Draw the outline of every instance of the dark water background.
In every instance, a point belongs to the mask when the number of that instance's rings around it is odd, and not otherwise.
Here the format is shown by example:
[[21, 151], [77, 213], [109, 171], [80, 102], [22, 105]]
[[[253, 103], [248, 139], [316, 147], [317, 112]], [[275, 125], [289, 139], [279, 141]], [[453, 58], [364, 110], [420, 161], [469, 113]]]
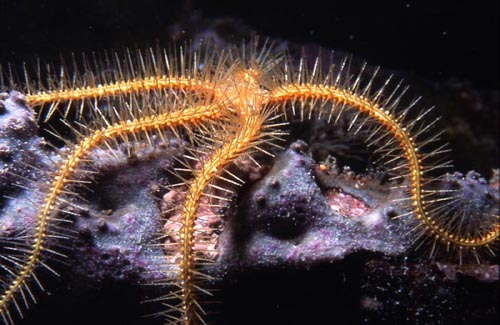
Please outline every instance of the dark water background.
[[0, 0], [0, 62], [18, 62], [22, 60], [31, 60], [33, 56], [52, 59], [63, 53], [115, 48], [153, 42], [162, 38], [169, 26], [192, 12], [198, 11], [207, 17], [229, 16], [248, 24], [260, 34], [292, 40], [301, 43], [315, 42], [325, 47], [349, 51], [367, 59], [369, 63], [417, 73], [434, 80], [450, 76], [456, 76], [468, 79], [479, 85], [493, 88], [498, 88], [499, 28], [499, 5], [497, 1], [349, 1], [299, 1], [297, 5], [286, 1], [174, 1], [154, 0], [132, 1], [105, 0], [97, 1], [17, 1]]

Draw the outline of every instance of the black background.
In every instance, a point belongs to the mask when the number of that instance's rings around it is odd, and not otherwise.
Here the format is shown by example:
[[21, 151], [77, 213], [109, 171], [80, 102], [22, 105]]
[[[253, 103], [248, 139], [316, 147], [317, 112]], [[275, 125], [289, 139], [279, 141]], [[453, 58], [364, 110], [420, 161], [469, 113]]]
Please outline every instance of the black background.
[[301, 43], [314, 42], [326, 47], [351, 52], [365, 59], [371, 64], [412, 72], [432, 80], [454, 76], [470, 80], [479, 87], [498, 88], [499, 28], [499, 6], [497, 1], [317, 1], [236, 1], [170, 1], [158, 0], [124, 1], [113, 0], [89, 1], [15, 1], [1, 0], [0, 15], [0, 62], [18, 64], [22, 60], [31, 61], [37, 56], [49, 61], [58, 57], [59, 53], [79, 52], [139, 45], [161, 39], [170, 25], [195, 11], [201, 12], [205, 17], [229, 16], [249, 25], [261, 35], [283, 38]]

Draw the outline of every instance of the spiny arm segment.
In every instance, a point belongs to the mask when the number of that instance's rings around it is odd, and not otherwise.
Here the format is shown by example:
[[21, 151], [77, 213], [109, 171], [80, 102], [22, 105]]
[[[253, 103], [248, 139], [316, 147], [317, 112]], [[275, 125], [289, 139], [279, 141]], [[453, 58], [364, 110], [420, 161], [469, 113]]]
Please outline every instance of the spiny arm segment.
[[[65, 104], [64, 116], [66, 117], [71, 106], [77, 102], [80, 107], [80, 117], [86, 101], [92, 101], [131, 94], [137, 95], [142, 94], [146, 95], [151, 91], [167, 90], [192, 94], [196, 97], [209, 98], [217, 95], [217, 80], [224, 77], [227, 56], [224, 51], [219, 52], [213, 51], [211, 45], [207, 44], [199, 50], [193, 51], [182, 49], [171, 51], [150, 48], [146, 50], [126, 51], [121, 54], [114, 52], [93, 53], [89, 55], [83, 54], [79, 63], [72, 54], [72, 68], [68, 69], [67, 62], [62, 58], [59, 69], [49, 64], [42, 68], [39, 61], [35, 66], [30, 67], [24, 66], [22, 82], [28, 104], [35, 106], [50, 106], [44, 112], [43, 116], [46, 122], [50, 118], [61, 104]], [[18, 88], [15, 81], [17, 74], [9, 68], [8, 75], [11, 89]], [[30, 74], [35, 74], [37, 78], [31, 79]]]
[[71, 178], [79, 164], [92, 150], [106, 141], [119, 137], [153, 131], [158, 131], [170, 128], [189, 127], [197, 127], [203, 123], [220, 118], [223, 113], [219, 105], [210, 105], [206, 106], [187, 108], [182, 110], [125, 121], [92, 132], [78, 143], [64, 161], [56, 173], [38, 214], [36, 227], [31, 246], [26, 261], [17, 263], [19, 267], [0, 298], [0, 310], [3, 316], [10, 302], [17, 304], [15, 296], [23, 290], [28, 279], [34, 275], [35, 270], [42, 259], [42, 252], [47, 249], [46, 244], [53, 212], [57, 209], [58, 200], [65, 192], [66, 185], [71, 184]]
[[67, 89], [43, 91], [26, 95], [26, 100], [29, 105], [40, 106], [50, 104], [51, 106], [45, 119], [49, 119], [53, 114], [60, 103], [99, 99], [107, 97], [160, 90], [164, 89], [181, 90], [197, 92], [206, 95], [214, 95], [214, 85], [209, 82], [191, 78], [183, 77], [153, 76], [148, 78], [119, 81], [113, 83], [101, 84], [95, 86], [79, 87]]
[[171, 78], [166, 76], [161, 76], [142, 79], [125, 80], [107, 84], [100, 84], [94, 87], [78, 87], [70, 89], [42, 91], [26, 95], [26, 100], [29, 105], [42, 105], [55, 102], [61, 103], [62, 102], [74, 101], [86, 99], [98, 99], [103, 97], [120, 95], [132, 93], [137, 93], [165, 89], [172, 89], [198, 91], [206, 93], [210, 93], [214, 91], [214, 87], [210, 83], [190, 78], [182, 77]]
[[211, 181], [232, 161], [250, 148], [253, 142], [261, 136], [262, 127], [266, 119], [266, 117], [256, 112], [252, 114], [240, 112], [238, 124], [240, 127], [231, 139], [221, 147], [215, 150], [204, 163], [200, 170], [196, 171], [187, 193], [185, 202], [182, 209], [183, 221], [180, 238], [180, 246], [182, 258], [180, 265], [180, 280], [182, 284], [182, 295], [181, 309], [183, 313], [182, 323], [186, 325], [192, 324], [198, 320], [203, 321], [200, 314], [196, 311], [196, 307], [199, 306], [196, 302], [194, 278], [195, 278], [194, 241], [194, 229], [197, 212], [201, 198], [204, 194]]
[[280, 87], [270, 93], [267, 101], [272, 104], [301, 100], [312, 100], [329, 101], [336, 104], [343, 104], [348, 105], [364, 113], [377, 121], [397, 139], [403, 149], [410, 170], [411, 192], [411, 200], [414, 212], [416, 218], [423, 221], [423, 225], [428, 229], [439, 239], [445, 242], [454, 244], [460, 248], [472, 248], [489, 245], [498, 239], [500, 235], [500, 224], [496, 223], [487, 231], [476, 237], [471, 235], [461, 236], [451, 233], [434, 219], [426, 210], [426, 203], [424, 198], [423, 183], [424, 172], [421, 165], [422, 161], [422, 156], [416, 143], [412, 136], [404, 126], [388, 111], [372, 100], [355, 92], [333, 86], [304, 83], [305, 84], [291, 84]]

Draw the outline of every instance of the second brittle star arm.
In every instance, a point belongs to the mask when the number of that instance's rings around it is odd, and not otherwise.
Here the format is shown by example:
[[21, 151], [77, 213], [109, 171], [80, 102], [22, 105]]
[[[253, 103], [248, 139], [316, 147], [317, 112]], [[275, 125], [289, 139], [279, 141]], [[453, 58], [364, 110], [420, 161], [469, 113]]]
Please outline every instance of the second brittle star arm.
[[[399, 145], [404, 155], [409, 172], [410, 188], [410, 200], [415, 218], [421, 221], [422, 225], [432, 236], [436, 240], [457, 246], [460, 250], [468, 248], [474, 250], [482, 245], [487, 247], [500, 237], [500, 225], [498, 221], [480, 232], [474, 233], [454, 232], [446, 228], [446, 221], [438, 219], [442, 216], [435, 215], [443, 209], [429, 208], [431, 201], [426, 198], [428, 191], [423, 187], [426, 169], [422, 167], [422, 162], [426, 156], [420, 152], [421, 145], [417, 144], [415, 135], [410, 132], [411, 127], [406, 127], [397, 114], [380, 105], [378, 99], [378, 94], [372, 96], [368, 95], [364, 96], [355, 91], [330, 85], [322, 85], [302, 83], [300, 84], [291, 84], [280, 87], [269, 94], [267, 102], [274, 105], [289, 102], [309, 102], [314, 104], [308, 110], [315, 110], [314, 103], [319, 102], [330, 102], [336, 105], [345, 105], [369, 117], [381, 125], [385, 132], [389, 132]], [[306, 115], [310, 116], [311, 112], [300, 111], [302, 118]]]
[[200, 287], [196, 283], [196, 279], [201, 277], [197, 268], [194, 248], [195, 242], [194, 233], [197, 214], [202, 196], [209, 195], [206, 191], [210, 183], [223, 172], [225, 167], [244, 152], [251, 148], [254, 142], [262, 136], [263, 125], [267, 119], [264, 113], [250, 112], [240, 112], [237, 123], [229, 126], [232, 130], [229, 139], [207, 157], [200, 160], [202, 167], [194, 172], [194, 178], [189, 185], [182, 211], [182, 226], [180, 232], [180, 239], [179, 247], [181, 254], [181, 260], [179, 268], [180, 293], [174, 293], [173, 298], [181, 298], [177, 310], [182, 310], [182, 324], [186, 325], [201, 322], [203, 312], [197, 300], [197, 292]]
[[[80, 105], [80, 117], [86, 102], [93, 102], [103, 99], [132, 94], [142, 94], [147, 95], [151, 91], [162, 92], [166, 95], [185, 92], [204, 99], [216, 97], [216, 79], [209, 68], [203, 70], [203, 66], [211, 66], [220, 72], [220, 66], [224, 65], [225, 56], [216, 57], [207, 51], [186, 52], [181, 48], [179, 52], [169, 53], [165, 50], [148, 48], [145, 52], [138, 50], [133, 53], [127, 49], [123, 55], [105, 52], [100, 54], [93, 53], [89, 56], [83, 53], [81, 62], [77, 62], [73, 54], [72, 61], [72, 70], [68, 69], [63, 59], [59, 70], [47, 64], [44, 74], [39, 62], [36, 68], [36, 78], [32, 81], [28, 73], [35, 69], [24, 68], [24, 91], [27, 103], [33, 106], [47, 106], [43, 118], [48, 121], [60, 105], [65, 105], [64, 116], [67, 116], [69, 109], [74, 102]], [[15, 82], [10, 85], [15, 88]]]
[[185, 127], [191, 128], [199, 126], [203, 123], [219, 119], [224, 112], [217, 104], [199, 107], [189, 107], [181, 110], [123, 121], [90, 132], [79, 141], [64, 158], [49, 182], [49, 186], [36, 218], [36, 226], [30, 244], [26, 250], [25, 258], [21, 260], [16, 260], [15, 267], [9, 270], [11, 277], [6, 280], [5, 291], [0, 294], [0, 314], [8, 324], [11, 318], [8, 307], [13, 304], [21, 314], [18, 298], [23, 300], [27, 305], [25, 291], [29, 292], [32, 298], [27, 282], [32, 277], [39, 283], [35, 275], [35, 269], [41, 265], [53, 272], [43, 261], [43, 252], [54, 252], [47, 245], [47, 239], [58, 235], [52, 233], [51, 226], [55, 221], [54, 215], [61, 203], [70, 202], [67, 197], [71, 192], [71, 188], [75, 182], [75, 173], [83, 162], [86, 161], [91, 151], [108, 142], [113, 146], [113, 141], [128, 138], [135, 138], [139, 135], [147, 134]]
[[148, 78], [140, 78], [101, 84], [62, 89], [55, 89], [26, 94], [26, 100], [29, 105], [34, 106], [40, 106], [51, 105], [46, 115], [45, 120], [49, 119], [60, 104], [65, 103], [69, 106], [73, 102], [78, 102], [83, 103], [87, 100], [96, 100], [108, 97], [120, 96], [135, 93], [144, 93], [166, 89], [181, 91], [190, 91], [210, 97], [215, 95], [214, 85], [208, 81], [187, 77], [171, 77], [164, 75], [160, 76], [152, 76]]

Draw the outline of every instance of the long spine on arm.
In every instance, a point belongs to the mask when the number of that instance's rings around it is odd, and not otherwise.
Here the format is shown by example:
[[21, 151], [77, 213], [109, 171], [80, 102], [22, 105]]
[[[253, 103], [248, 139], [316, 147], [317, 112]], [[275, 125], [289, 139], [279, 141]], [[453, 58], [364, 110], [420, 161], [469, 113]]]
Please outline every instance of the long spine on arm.
[[367, 96], [360, 95], [356, 92], [331, 85], [322, 85], [303, 83], [283, 86], [273, 91], [269, 96], [269, 103], [279, 103], [300, 100], [328, 101], [340, 105], [347, 105], [360, 112], [365, 114], [379, 123], [397, 140], [403, 152], [409, 169], [411, 204], [415, 218], [421, 221], [424, 228], [437, 241], [439, 240], [447, 244], [451, 244], [459, 248], [461, 254], [462, 249], [472, 249], [475, 254], [475, 249], [483, 246], [487, 247], [499, 238], [500, 232], [500, 223], [496, 222], [483, 232], [474, 234], [463, 234], [453, 233], [435, 219], [440, 217], [427, 211], [427, 204], [425, 192], [423, 187], [425, 170], [422, 166], [422, 162], [425, 158], [425, 154], [420, 153], [419, 147], [411, 133], [398, 119], [395, 115]]
[[15, 297], [20, 294], [25, 301], [23, 288], [27, 288], [27, 281], [33, 276], [36, 269], [40, 264], [52, 271], [42, 260], [42, 253], [47, 250], [47, 239], [50, 235], [50, 227], [53, 213], [57, 210], [58, 202], [65, 191], [67, 185], [71, 183], [72, 178], [81, 161], [95, 148], [107, 141], [146, 132], [157, 132], [171, 128], [179, 128], [185, 126], [196, 127], [208, 121], [218, 119], [223, 113], [218, 105], [210, 105], [206, 106], [193, 107], [167, 113], [149, 116], [120, 122], [99, 130], [93, 131], [76, 145], [73, 148], [54, 175], [38, 215], [31, 247], [27, 253], [26, 261], [17, 261], [18, 268], [12, 273], [12, 277], [0, 299], [0, 312], [5, 320], [9, 319], [8, 323], [12, 322], [7, 308], [12, 302], [20, 314], [21, 312]]
[[221, 147], [215, 150], [203, 163], [201, 169], [195, 172], [194, 179], [190, 184], [182, 211], [182, 215], [183, 223], [180, 232], [180, 238], [181, 260], [180, 265], [181, 301], [182, 324], [191, 325], [199, 322], [204, 323], [201, 313], [204, 312], [196, 301], [196, 287], [195, 280], [196, 276], [195, 269], [196, 271], [194, 248], [194, 231], [196, 216], [200, 201], [206, 190], [209, 184], [214, 178], [218, 174], [231, 162], [249, 148], [254, 141], [260, 136], [263, 123], [265, 122], [265, 118], [256, 112], [253, 114], [249, 111], [247, 112], [240, 112], [238, 124], [240, 128], [228, 142]]

